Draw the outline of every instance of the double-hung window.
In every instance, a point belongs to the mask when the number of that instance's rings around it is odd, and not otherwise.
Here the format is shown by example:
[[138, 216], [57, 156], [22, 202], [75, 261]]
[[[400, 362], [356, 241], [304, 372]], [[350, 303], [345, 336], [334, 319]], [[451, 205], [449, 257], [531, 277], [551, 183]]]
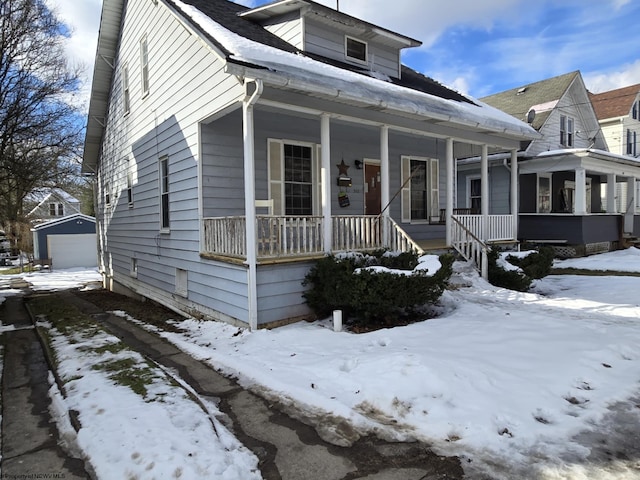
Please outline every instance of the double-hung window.
[[562, 115], [560, 117], [560, 145], [567, 147], [573, 147], [574, 143], [574, 119], [568, 116]]
[[160, 202], [160, 216], [161, 230], [169, 230], [170, 226], [169, 203], [169, 162], [168, 157], [162, 157], [159, 161]]
[[627, 131], [626, 154], [628, 155], [637, 156], [637, 133], [629, 129]]
[[123, 102], [123, 109], [126, 116], [130, 111], [130, 91], [128, 73], [128, 66], [125, 64], [122, 69], [122, 74], [121, 72], [122, 80]]
[[141, 71], [141, 79], [142, 95], [144, 96], [148, 94], [149, 90], [149, 57], [147, 36], [145, 35], [140, 42], [140, 49]]
[[552, 178], [551, 174], [538, 174], [537, 179], [537, 213], [550, 213], [552, 208]]
[[50, 216], [64, 216], [64, 207], [62, 203], [50, 203], [49, 206], [49, 212]]
[[311, 146], [290, 144], [284, 144], [284, 176], [285, 198], [285, 215], [310, 216], [313, 214], [313, 174], [312, 151]]
[[127, 198], [129, 208], [133, 207], [133, 162], [131, 158], [126, 160], [127, 170]]

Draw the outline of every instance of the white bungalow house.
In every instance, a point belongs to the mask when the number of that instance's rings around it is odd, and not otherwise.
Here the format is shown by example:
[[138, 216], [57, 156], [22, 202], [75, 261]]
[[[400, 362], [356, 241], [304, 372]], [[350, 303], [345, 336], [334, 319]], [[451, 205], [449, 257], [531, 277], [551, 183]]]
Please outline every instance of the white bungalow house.
[[[616, 192], [629, 190], [633, 193], [636, 179], [640, 178], [640, 163], [633, 157], [609, 151], [580, 72], [576, 71], [523, 86], [480, 99], [486, 103], [502, 110], [518, 119], [528, 121], [541, 137], [523, 143], [518, 153], [519, 175], [519, 189], [518, 208], [519, 214], [518, 239], [522, 242], [553, 245], [560, 256], [572, 256], [616, 249], [640, 234], [640, 223], [635, 213], [635, 201], [630, 194], [631, 208], [619, 209]], [[488, 191], [491, 214], [502, 214], [511, 210], [509, 192], [512, 185], [510, 167], [504, 160], [509, 154], [490, 155]], [[483, 190], [480, 184], [479, 158], [471, 158], [458, 163], [458, 186], [457, 205], [475, 210]]]
[[24, 205], [27, 212], [27, 216], [31, 221], [35, 223], [62, 218], [63, 217], [80, 213], [81, 205], [79, 200], [64, 190], [59, 188], [38, 188], [30, 192], [24, 200]]
[[480, 102], [451, 90], [400, 63], [401, 51], [421, 42], [307, 0], [280, 0], [252, 10], [225, 0], [104, 0], [84, 150], [83, 171], [97, 174], [97, 225], [101, 271], [107, 288], [126, 288], [180, 311], [255, 328], [308, 317], [310, 313], [302, 297], [302, 281], [314, 258], [333, 252], [381, 248], [422, 250], [430, 242], [457, 246], [471, 257], [473, 244], [478, 252], [489, 235], [515, 237], [515, 211], [490, 218], [487, 208], [479, 216], [454, 217], [454, 161], [458, 149], [475, 151], [486, 159], [490, 149], [510, 150], [512, 171], [517, 171], [516, 154], [521, 142], [538, 136], [530, 126]]

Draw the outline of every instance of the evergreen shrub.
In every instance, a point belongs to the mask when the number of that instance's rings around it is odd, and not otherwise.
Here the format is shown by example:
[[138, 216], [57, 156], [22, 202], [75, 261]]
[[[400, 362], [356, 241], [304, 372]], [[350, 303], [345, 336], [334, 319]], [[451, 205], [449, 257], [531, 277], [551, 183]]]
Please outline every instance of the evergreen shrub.
[[400, 320], [405, 324], [407, 319], [415, 320], [424, 306], [434, 304], [441, 296], [452, 272], [453, 256], [449, 255], [439, 256], [441, 267], [432, 277], [418, 270], [408, 275], [392, 273], [387, 271], [359, 270], [366, 267], [383, 266], [392, 269], [412, 271], [418, 264], [418, 255], [413, 253], [391, 254], [382, 250], [369, 255], [354, 253], [336, 256], [332, 255], [319, 259], [306, 276], [303, 285], [309, 287], [303, 295], [310, 308], [320, 317], [325, 317], [331, 314], [333, 310], [343, 310], [343, 318], [362, 325], [381, 323], [388, 325], [393, 324]]
[[520, 270], [506, 270], [497, 264], [497, 260], [500, 254], [499, 250], [493, 249], [491, 250], [488, 257], [489, 261], [489, 282], [494, 285], [497, 286], [523, 292], [529, 290], [534, 279], [539, 279], [549, 274], [552, 268], [554, 255], [553, 249], [549, 247], [541, 247], [538, 251], [525, 257], [517, 257], [513, 255], [507, 255], [506, 260], [513, 265], [519, 267]]

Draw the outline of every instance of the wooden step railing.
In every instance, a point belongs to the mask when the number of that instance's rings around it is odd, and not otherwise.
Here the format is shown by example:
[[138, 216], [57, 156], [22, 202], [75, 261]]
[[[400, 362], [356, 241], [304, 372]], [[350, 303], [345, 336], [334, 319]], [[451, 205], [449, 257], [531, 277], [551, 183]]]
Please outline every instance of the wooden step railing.
[[488, 259], [489, 247], [475, 235], [456, 217], [452, 215], [452, 231], [451, 240], [452, 246], [466, 261], [473, 261], [484, 279], [488, 279]]

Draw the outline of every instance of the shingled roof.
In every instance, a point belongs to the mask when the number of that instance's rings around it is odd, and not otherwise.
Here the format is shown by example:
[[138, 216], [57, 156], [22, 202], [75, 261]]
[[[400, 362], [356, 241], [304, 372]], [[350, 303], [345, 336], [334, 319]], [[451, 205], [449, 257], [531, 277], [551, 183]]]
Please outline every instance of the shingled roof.
[[640, 91], [640, 84], [636, 84], [630, 86], [617, 89], [597, 94], [590, 93], [590, 97], [598, 120], [601, 120], [629, 115], [632, 105]]
[[540, 81], [485, 97], [480, 100], [507, 113], [520, 120], [525, 120], [529, 111], [533, 108], [537, 112], [531, 126], [538, 131], [546, 121], [555, 105], [552, 103], [559, 100], [566, 92], [576, 77], [580, 74], [578, 70], [569, 73]]
[[[311, 58], [322, 63], [365, 75], [369, 75], [369, 70], [360, 68], [356, 66], [299, 50], [295, 47], [250, 19], [239, 15], [240, 13], [252, 10], [227, 0], [179, 0], [183, 3], [194, 7], [228, 30], [249, 40], [287, 52], [293, 53]], [[402, 64], [401, 79], [389, 79], [393, 84], [446, 99], [474, 104], [471, 99]], [[227, 50], [225, 46], [199, 25], [186, 16], [185, 20], [190, 21], [193, 27], [221, 50], [227, 57], [227, 61], [236, 62], [233, 58], [232, 53]], [[340, 12], [335, 12], [350, 18], [354, 18]], [[309, 0], [305, 0], [311, 4], [317, 4]], [[167, 0], [171, 3], [175, 5], [174, 0]], [[326, 8], [318, 3], [319, 7]]]

